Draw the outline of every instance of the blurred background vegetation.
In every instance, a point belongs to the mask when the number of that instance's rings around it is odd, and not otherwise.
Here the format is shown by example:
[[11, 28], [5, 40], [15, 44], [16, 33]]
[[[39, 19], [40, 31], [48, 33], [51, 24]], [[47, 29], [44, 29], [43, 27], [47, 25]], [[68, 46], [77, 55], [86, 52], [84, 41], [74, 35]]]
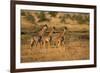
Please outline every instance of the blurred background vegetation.
[[[32, 11], [22, 10], [21, 12], [21, 16], [26, 16], [24, 17], [28, 20], [26, 21], [30, 21], [32, 23], [36, 23], [36, 17], [38, 20], [37, 22], [46, 22], [44, 21], [51, 22], [49, 21], [53, 19], [51, 18], [57, 18], [57, 14], [59, 17], [58, 18], [60, 19], [61, 23], [66, 23], [67, 19], [69, 19], [73, 21], [77, 21], [77, 23], [82, 24], [88, 24], [89, 26], [89, 13], [75, 13], [69, 12], [71, 13], [67, 12], [66, 13], [60, 12], [61, 13], [57, 12], [53, 12], [55, 11], [50, 12], [49, 10], [49, 12], [37, 11], [33, 11], [33, 14]], [[48, 19], [47, 16], [50, 16]]]
[[89, 13], [84, 13], [70, 12], [62, 12], [48, 11], [41, 11], [27, 10], [21, 10], [21, 31], [22, 33], [29, 32], [38, 32], [40, 30], [41, 26], [43, 26], [45, 24], [49, 26], [50, 27], [54, 26], [59, 28], [63, 26], [64, 26], [68, 27], [69, 31], [75, 31], [84, 32], [84, 31], [89, 33], [89, 27], [90, 17]]

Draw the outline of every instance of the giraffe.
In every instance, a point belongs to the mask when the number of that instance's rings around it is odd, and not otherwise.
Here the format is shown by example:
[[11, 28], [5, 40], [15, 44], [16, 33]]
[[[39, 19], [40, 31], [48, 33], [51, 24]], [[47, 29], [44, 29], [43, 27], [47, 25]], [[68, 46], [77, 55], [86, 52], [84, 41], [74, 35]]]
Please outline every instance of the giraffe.
[[31, 45], [30, 47], [34, 46], [33, 45], [37, 46], [40, 42], [41, 45], [41, 39], [45, 31], [48, 27], [47, 25], [43, 25], [42, 29], [37, 33], [37, 35], [32, 37], [31, 40], [30, 46]]
[[64, 36], [67, 29], [67, 27], [64, 27], [63, 31], [61, 32], [56, 36], [52, 38], [53, 43], [58, 47], [62, 45], [63, 43], [64, 45]]
[[49, 48], [51, 41], [51, 37], [55, 29], [55, 27], [52, 27], [52, 28], [49, 33], [45, 36], [42, 37], [43, 46], [46, 47], [44, 46], [48, 46]]

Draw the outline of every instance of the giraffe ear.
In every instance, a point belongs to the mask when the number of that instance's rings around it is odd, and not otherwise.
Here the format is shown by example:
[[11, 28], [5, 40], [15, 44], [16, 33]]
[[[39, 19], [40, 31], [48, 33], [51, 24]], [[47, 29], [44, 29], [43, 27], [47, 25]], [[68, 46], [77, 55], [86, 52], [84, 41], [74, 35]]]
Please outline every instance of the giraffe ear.
[[69, 28], [65, 27], [63, 28], [67, 30]]
[[45, 26], [48, 28], [48, 25]]
[[57, 29], [54, 27], [53, 25], [53, 29]]
[[47, 24], [46, 24], [43, 26], [48, 28]]

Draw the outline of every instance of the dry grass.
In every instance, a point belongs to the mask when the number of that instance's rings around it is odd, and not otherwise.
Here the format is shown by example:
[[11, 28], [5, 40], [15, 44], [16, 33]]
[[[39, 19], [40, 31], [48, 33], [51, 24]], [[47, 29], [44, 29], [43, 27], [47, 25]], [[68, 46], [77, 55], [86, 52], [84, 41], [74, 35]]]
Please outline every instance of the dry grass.
[[[28, 12], [35, 18], [35, 23], [31, 23], [27, 18], [24, 18], [28, 15], [26, 14], [25, 16], [21, 16], [21, 31], [24, 32], [28, 32], [24, 34], [21, 34], [21, 62], [36, 62], [53, 61], [60, 61], [77, 60], [84, 60], [89, 59], [89, 23], [88, 25], [89, 21], [88, 20], [88, 23], [84, 22], [86, 23], [83, 22], [83, 24], [79, 24], [77, 20], [73, 20], [70, 18], [65, 18], [65, 23], [63, 22], [61, 22], [61, 18], [58, 17], [63, 16], [64, 18], [64, 13], [58, 12], [60, 13], [57, 13], [56, 17], [49, 16], [51, 15], [46, 13], [48, 12], [45, 12], [45, 16], [50, 20], [48, 21], [43, 21], [41, 22], [37, 21], [41, 18], [38, 18], [38, 12], [31, 11], [26, 11], [28, 10], [24, 11], [27, 13]], [[66, 36], [65, 42], [66, 42], [65, 46], [55, 47], [40, 47], [38, 44], [38, 47], [33, 46], [33, 48], [30, 48], [30, 38], [31, 38], [33, 34], [29, 33], [32, 32], [36, 29], [32, 28], [38, 26], [45, 24], [46, 24], [50, 27], [55, 26], [56, 28], [60, 28], [60, 27], [64, 26], [68, 27], [68, 33], [66, 33], [65, 38]], [[80, 16], [80, 14], [83, 18], [90, 15], [86, 14], [83, 14], [75, 13], [76, 14], [75, 15]], [[74, 13], [68, 13], [71, 17], [72, 15], [73, 17]], [[84, 32], [85, 31], [87, 32]]]
[[66, 38], [66, 42], [65, 46], [55, 47], [48, 47], [48, 46], [46, 47], [42, 47], [38, 45], [37, 47], [35, 46], [34, 46], [31, 48], [30, 49], [29, 39], [26, 39], [27, 42], [23, 44], [22, 43], [21, 50], [21, 62], [33, 62], [48, 61], [57, 61], [72, 60], [84, 60], [89, 59], [89, 41], [86, 39], [81, 40], [83, 39], [80, 40], [72, 37], [70, 37], [68, 41]]

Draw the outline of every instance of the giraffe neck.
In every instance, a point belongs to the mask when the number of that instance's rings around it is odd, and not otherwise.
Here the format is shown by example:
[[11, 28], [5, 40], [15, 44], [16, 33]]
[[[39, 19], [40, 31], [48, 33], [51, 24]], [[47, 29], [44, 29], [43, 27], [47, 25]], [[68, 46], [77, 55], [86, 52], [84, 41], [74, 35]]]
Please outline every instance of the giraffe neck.
[[48, 35], [48, 37], [51, 36], [54, 30], [51, 30]]
[[62, 30], [64, 31], [59, 34], [57, 39], [61, 38], [63, 35], [64, 37], [65, 31], [66, 30]]
[[39, 34], [37, 35], [42, 36], [43, 35], [46, 29], [41, 29], [43, 30], [39, 30], [41, 31], [37, 33]]

